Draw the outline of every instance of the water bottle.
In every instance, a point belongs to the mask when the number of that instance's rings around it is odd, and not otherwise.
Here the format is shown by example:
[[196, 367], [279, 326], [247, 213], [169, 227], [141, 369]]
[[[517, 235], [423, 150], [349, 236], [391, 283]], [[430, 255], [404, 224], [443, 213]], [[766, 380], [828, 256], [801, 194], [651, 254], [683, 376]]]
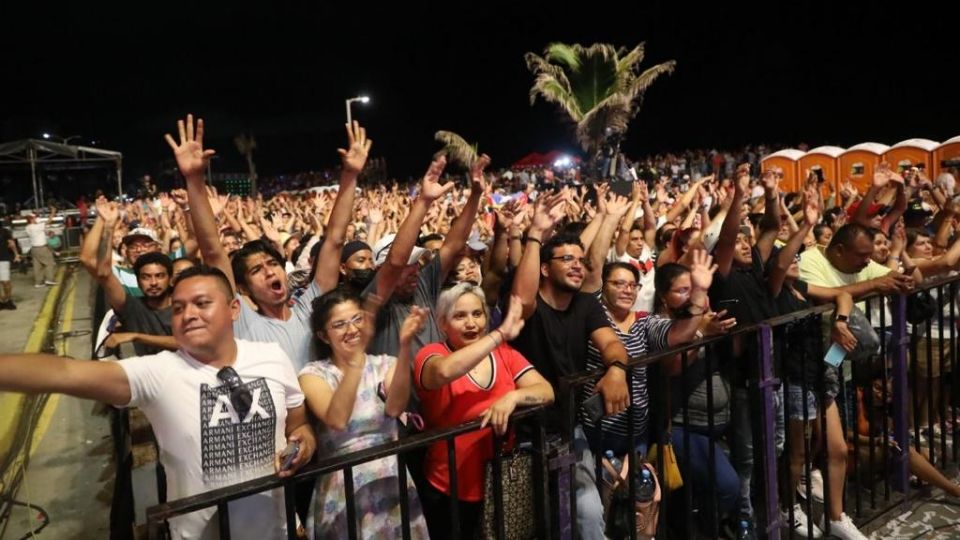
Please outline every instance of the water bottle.
[[618, 475], [616, 477], [612, 476], [606, 467], [602, 467], [602, 472], [604, 480], [611, 486], [615, 485], [619, 480], [619, 474], [622, 468], [622, 461], [616, 456], [612, 450], [607, 450], [604, 455]]
[[654, 497], [656, 489], [656, 484], [651, 472], [648, 468], [642, 467], [641, 472], [636, 487], [636, 498], [637, 502], [644, 503], [652, 501]]
[[739, 522], [739, 530], [737, 536], [737, 540], [751, 540], [752, 536], [750, 533], [750, 523], [744, 519]]

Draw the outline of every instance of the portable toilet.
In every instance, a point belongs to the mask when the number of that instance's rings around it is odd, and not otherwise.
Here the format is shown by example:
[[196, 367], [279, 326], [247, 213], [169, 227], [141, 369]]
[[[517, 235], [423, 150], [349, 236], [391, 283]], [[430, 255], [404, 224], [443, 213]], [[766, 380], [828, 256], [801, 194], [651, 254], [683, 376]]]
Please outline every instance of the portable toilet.
[[849, 148], [838, 158], [841, 182], [848, 179], [860, 193], [865, 193], [871, 184], [875, 170], [883, 159], [884, 155], [890, 147], [879, 143], [865, 142]]
[[801, 185], [810, 173], [814, 173], [822, 178], [821, 194], [826, 198], [830, 193], [828, 186], [835, 192], [839, 192], [840, 180], [838, 157], [846, 150], [836, 146], [821, 146], [807, 151], [798, 161], [798, 175]]
[[894, 171], [903, 174], [905, 170], [915, 166], [928, 176], [932, 174], [934, 157], [934, 152], [940, 143], [928, 139], [914, 138], [895, 143], [884, 155], [884, 159]]
[[960, 169], [960, 134], [942, 143], [934, 150], [933, 173], [929, 176], [933, 180], [942, 173], [945, 168], [954, 167]]
[[800, 178], [798, 161], [804, 154], [804, 152], [796, 149], [785, 149], [766, 156], [761, 159], [762, 164], [761, 169], [764, 171], [774, 167], [779, 167], [784, 172], [780, 184], [781, 191], [799, 191], [802, 187], [804, 178]]

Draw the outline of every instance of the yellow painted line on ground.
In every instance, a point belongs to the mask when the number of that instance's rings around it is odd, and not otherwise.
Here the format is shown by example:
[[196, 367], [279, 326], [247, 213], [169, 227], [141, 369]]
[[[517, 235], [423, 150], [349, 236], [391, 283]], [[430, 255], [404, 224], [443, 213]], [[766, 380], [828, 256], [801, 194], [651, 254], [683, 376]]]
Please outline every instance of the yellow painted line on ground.
[[[58, 284], [49, 289], [24, 348], [24, 353], [34, 353], [41, 352], [44, 340], [57, 313], [56, 306], [61, 287], [65, 286], [64, 279], [66, 267], [60, 265], [56, 278]], [[18, 393], [2, 393], [0, 397], [0, 456], [7, 455], [12, 449], [13, 441], [23, 414], [23, 406], [28, 396]], [[31, 448], [35, 449], [48, 428], [60, 396], [55, 394], [48, 399], [33, 431]], [[68, 331], [72, 323], [73, 309], [75, 304], [76, 288], [74, 287], [67, 296], [64, 310], [63, 331]], [[19, 470], [25, 456], [19, 454], [8, 470], [0, 472], [0, 485], [6, 486]], [[65, 354], [66, 342], [62, 339], [57, 349], [58, 354]]]

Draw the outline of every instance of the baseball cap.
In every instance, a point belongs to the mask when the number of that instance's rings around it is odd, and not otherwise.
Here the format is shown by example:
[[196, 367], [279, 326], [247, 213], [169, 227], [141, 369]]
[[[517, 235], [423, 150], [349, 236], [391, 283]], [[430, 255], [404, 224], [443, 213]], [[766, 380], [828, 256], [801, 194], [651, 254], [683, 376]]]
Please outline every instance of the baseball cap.
[[[383, 237], [374, 245], [373, 250], [374, 263], [376, 267], [381, 266], [386, 260], [390, 250], [394, 242], [396, 235], [392, 234]], [[417, 263], [421, 257], [427, 250], [421, 247], [414, 246], [408, 259], [407, 265], [411, 265]]]
[[125, 245], [139, 239], [145, 239], [149, 241], [156, 242], [158, 241], [155, 233], [153, 230], [148, 228], [139, 227], [131, 230], [128, 234], [123, 237], [122, 242]]

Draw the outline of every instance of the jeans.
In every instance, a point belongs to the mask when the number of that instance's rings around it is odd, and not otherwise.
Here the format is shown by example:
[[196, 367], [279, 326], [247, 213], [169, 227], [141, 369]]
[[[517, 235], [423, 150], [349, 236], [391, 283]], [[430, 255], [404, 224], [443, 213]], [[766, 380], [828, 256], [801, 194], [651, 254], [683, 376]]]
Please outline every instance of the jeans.
[[753, 507], [750, 499], [752, 476], [754, 464], [753, 443], [752, 407], [748, 399], [748, 390], [744, 388], [734, 388], [732, 400], [730, 446], [732, 463], [739, 477], [740, 485], [740, 497], [738, 509], [740, 516], [753, 517]]
[[[726, 426], [715, 427], [712, 437], [706, 427], [686, 426], [674, 424], [672, 428], [672, 441], [676, 455], [681, 467], [681, 473], [684, 479], [684, 488], [693, 490], [694, 500], [701, 503], [702, 524], [707, 525], [714, 522], [716, 518], [732, 514], [735, 510], [741, 493], [741, 485], [740, 478], [723, 449], [715, 440], [725, 430]], [[710, 479], [709, 471], [710, 445], [714, 447], [715, 492], [719, 516], [713, 516], [713, 503], [708, 499]], [[689, 448], [685, 447], [684, 435], [685, 431], [689, 440]], [[689, 450], [689, 461], [686, 457]]]
[[[576, 501], [576, 520], [578, 537], [585, 540], [604, 540], [604, 523], [602, 503], [597, 485], [596, 472], [596, 463], [582, 426], [577, 425], [574, 430], [574, 439], [573, 444], [574, 450], [580, 457], [574, 467], [573, 487], [575, 491]], [[563, 495], [570, 492], [562, 488], [569, 483], [569, 475], [562, 469], [559, 480], [561, 489], [559, 491], [561, 499], [559, 503], [561, 518], [561, 527], [570, 522], [569, 517], [570, 511], [568, 501], [569, 497]], [[570, 537], [561, 530], [561, 538]]]

